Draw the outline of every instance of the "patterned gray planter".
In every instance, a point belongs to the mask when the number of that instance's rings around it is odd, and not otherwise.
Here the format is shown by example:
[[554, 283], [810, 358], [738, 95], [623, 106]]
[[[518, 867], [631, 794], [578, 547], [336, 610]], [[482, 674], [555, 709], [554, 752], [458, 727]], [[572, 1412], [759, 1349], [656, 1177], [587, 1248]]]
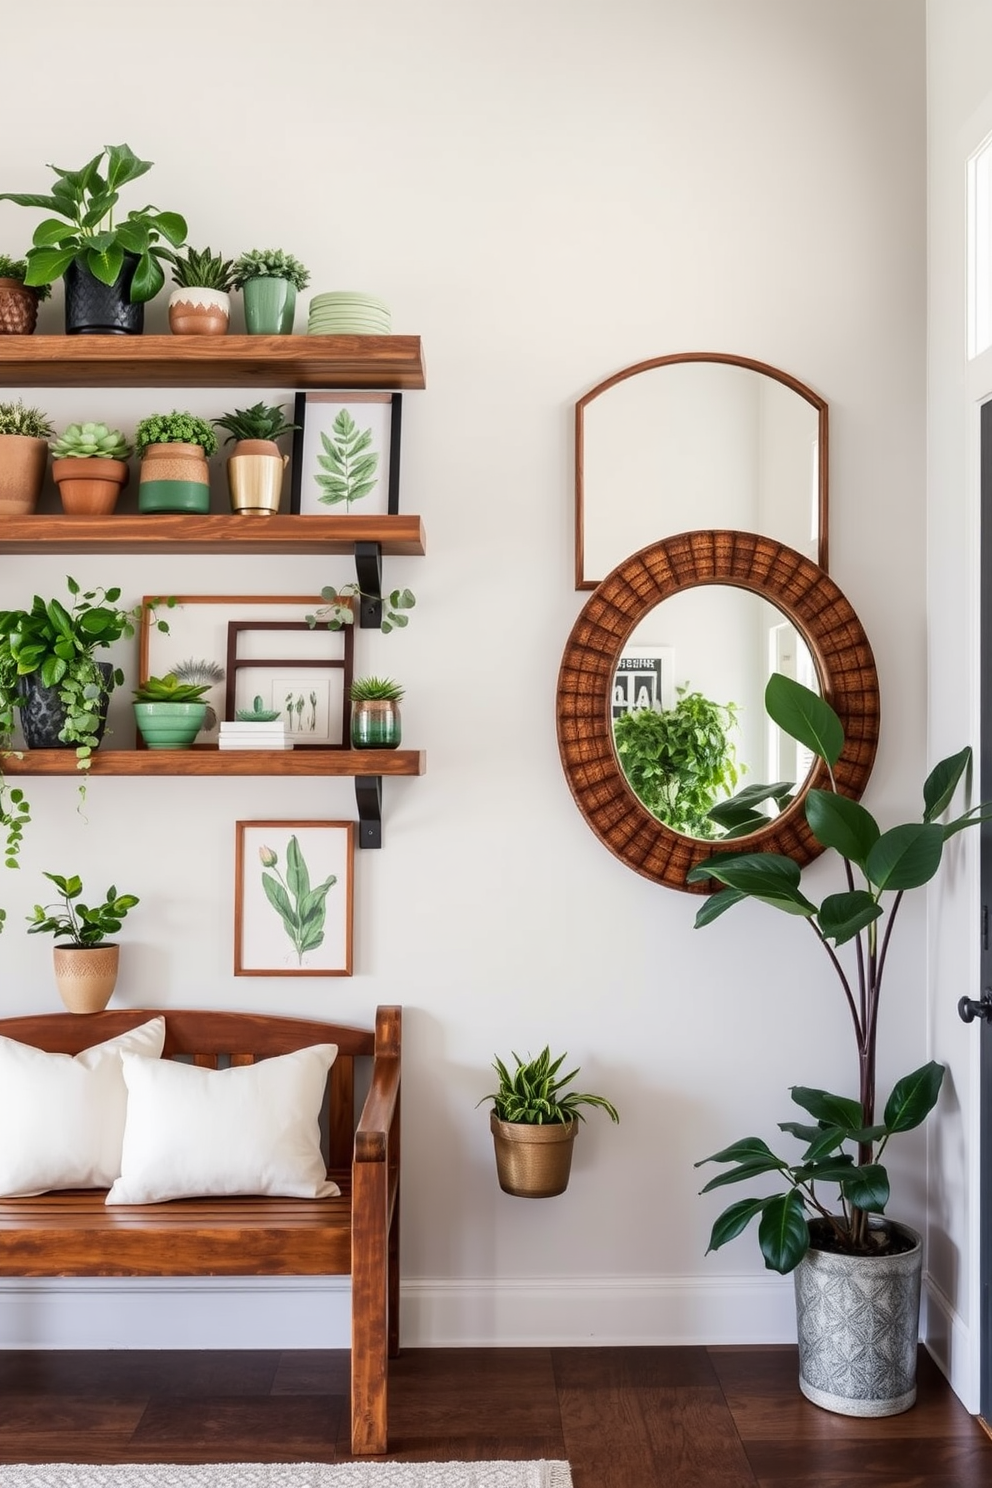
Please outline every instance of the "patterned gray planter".
[[[922, 1252], [921, 1237], [906, 1226], [886, 1221], [888, 1227], [914, 1242], [912, 1249], [902, 1254], [862, 1257], [845, 1255], [811, 1248], [794, 1272], [802, 1394], [820, 1407], [849, 1416], [876, 1417], [899, 1414], [915, 1403]], [[811, 1240], [815, 1243], [818, 1220], [811, 1222]]]

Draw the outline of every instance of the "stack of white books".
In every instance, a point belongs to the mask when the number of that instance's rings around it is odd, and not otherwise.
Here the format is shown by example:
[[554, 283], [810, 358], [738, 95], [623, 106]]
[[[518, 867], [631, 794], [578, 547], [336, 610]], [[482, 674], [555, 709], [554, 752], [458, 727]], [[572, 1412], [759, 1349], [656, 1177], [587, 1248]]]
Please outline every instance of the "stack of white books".
[[221, 750], [243, 749], [288, 750], [294, 747], [287, 721], [277, 720], [262, 722], [238, 721], [221, 721], [218, 744]]

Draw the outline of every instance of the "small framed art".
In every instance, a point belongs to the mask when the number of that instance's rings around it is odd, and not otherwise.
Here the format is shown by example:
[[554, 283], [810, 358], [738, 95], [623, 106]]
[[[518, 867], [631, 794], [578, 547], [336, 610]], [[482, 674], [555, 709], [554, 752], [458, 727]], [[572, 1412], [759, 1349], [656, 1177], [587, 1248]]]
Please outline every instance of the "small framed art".
[[394, 392], [359, 391], [349, 392], [307, 390], [297, 393], [294, 417], [298, 428], [294, 441], [291, 493], [291, 511], [306, 515], [385, 515], [398, 513], [399, 473], [402, 394]]
[[234, 974], [242, 976], [348, 976], [352, 975], [354, 822], [323, 821], [241, 821], [236, 824]]

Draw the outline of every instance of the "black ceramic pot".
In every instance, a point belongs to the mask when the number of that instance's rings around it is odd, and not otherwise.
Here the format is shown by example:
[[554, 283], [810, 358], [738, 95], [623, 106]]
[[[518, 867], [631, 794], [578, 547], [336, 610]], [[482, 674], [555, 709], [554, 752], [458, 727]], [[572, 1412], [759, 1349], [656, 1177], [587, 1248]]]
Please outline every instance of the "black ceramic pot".
[[65, 298], [65, 334], [113, 334], [136, 335], [143, 332], [144, 303], [133, 304], [129, 299], [131, 282], [138, 262], [138, 257], [127, 253], [121, 271], [113, 285], [109, 286], [96, 279], [84, 265], [77, 261], [71, 263], [64, 276]]
[[[24, 700], [20, 707], [20, 725], [27, 749], [75, 749], [77, 745], [60, 740], [59, 735], [65, 723], [65, 711], [57, 686], [47, 687], [42, 685], [37, 673], [18, 678], [18, 691]], [[109, 695], [105, 691], [100, 712], [100, 722], [96, 732], [97, 738], [101, 740], [105, 727]], [[113, 670], [111, 663], [96, 663], [107, 685], [110, 681]]]

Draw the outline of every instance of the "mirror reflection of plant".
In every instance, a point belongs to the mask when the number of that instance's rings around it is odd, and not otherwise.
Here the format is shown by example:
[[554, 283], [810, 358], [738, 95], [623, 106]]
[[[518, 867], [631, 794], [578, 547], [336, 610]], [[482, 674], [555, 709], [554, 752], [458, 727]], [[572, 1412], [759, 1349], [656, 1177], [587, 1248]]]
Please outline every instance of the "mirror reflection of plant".
[[263, 889], [269, 902], [279, 915], [296, 952], [300, 966], [306, 952], [317, 948], [323, 943], [327, 894], [337, 881], [336, 875], [331, 875], [316, 887], [311, 887], [309, 871], [295, 833], [290, 838], [286, 855], [286, 878], [278, 868], [278, 854], [268, 846], [259, 847], [259, 856], [263, 869], [262, 878]]
[[620, 715], [613, 724], [616, 753], [629, 785], [647, 810], [673, 830], [697, 838], [710, 839], [718, 835], [718, 828], [709, 814], [720, 794], [732, 791], [742, 774], [730, 735], [737, 722], [738, 709], [735, 703], [718, 704], [684, 686], [677, 688], [677, 704], [668, 710], [640, 709]]
[[360, 429], [347, 408], [342, 408], [333, 421], [333, 439], [322, 431], [320, 435], [323, 453], [316, 457], [323, 473], [315, 474], [314, 478], [321, 491], [318, 501], [327, 505], [345, 503], [346, 511], [350, 511], [351, 504], [370, 494], [378, 483], [377, 471], [380, 455], [372, 449], [372, 428]]

